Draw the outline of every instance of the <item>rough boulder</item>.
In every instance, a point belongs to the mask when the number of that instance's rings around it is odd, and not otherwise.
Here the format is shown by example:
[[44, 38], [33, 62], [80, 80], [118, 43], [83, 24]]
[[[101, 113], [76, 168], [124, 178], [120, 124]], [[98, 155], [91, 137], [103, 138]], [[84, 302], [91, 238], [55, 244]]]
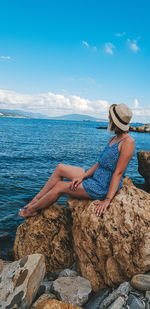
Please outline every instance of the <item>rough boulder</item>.
[[73, 221], [73, 227], [74, 249], [77, 255], [78, 263], [78, 267], [81, 272], [82, 276], [90, 281], [94, 291], [110, 286], [113, 287], [122, 282], [130, 280], [133, 275], [146, 272], [150, 269], [150, 213], [149, 209], [150, 205], [150, 195], [142, 190], [136, 188], [131, 182], [127, 186], [128, 181], [126, 181], [123, 187], [114, 198], [103, 217], [97, 217], [94, 212], [93, 202], [85, 200], [69, 199], [68, 201], [69, 207], [72, 213]]
[[143, 176], [145, 180], [145, 184], [150, 188], [150, 151], [140, 151], [137, 153], [138, 161], [138, 169], [139, 173]]
[[39, 253], [44, 255], [46, 264], [47, 271], [53, 271], [57, 269], [62, 269], [69, 266], [73, 263], [74, 259], [71, 228], [72, 228], [72, 221], [69, 209], [53, 204], [48, 208], [41, 211], [38, 216], [28, 218], [18, 227], [15, 240], [14, 247], [14, 251], [15, 259], [21, 258], [28, 254]]

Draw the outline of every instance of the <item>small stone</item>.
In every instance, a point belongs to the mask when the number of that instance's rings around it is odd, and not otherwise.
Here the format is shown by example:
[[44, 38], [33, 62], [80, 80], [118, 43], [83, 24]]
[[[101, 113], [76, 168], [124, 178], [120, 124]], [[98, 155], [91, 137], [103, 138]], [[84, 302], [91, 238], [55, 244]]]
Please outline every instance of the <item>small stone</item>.
[[119, 309], [122, 309], [122, 307], [125, 303], [126, 301], [124, 297], [120, 296], [114, 301], [114, 302], [110, 307], [109, 305], [108, 309], [117, 309], [115, 308]]
[[41, 284], [37, 293], [37, 297], [39, 297], [44, 293], [51, 293], [53, 290], [53, 281], [43, 281]]
[[150, 290], [150, 275], [143, 274], [139, 274], [134, 276], [133, 277], [131, 281], [131, 284], [133, 287], [142, 291]]
[[145, 303], [134, 295], [130, 294], [128, 298], [127, 303], [128, 304], [130, 308], [135, 309], [145, 309]]
[[120, 286], [110, 294], [109, 295], [108, 297], [104, 299], [104, 300], [101, 304], [99, 308], [99, 309], [103, 309], [108, 307], [111, 304], [120, 296], [124, 296], [126, 297], [129, 293], [131, 289], [131, 286], [129, 282], [125, 282], [121, 284], [120, 285]]
[[150, 290], [148, 291], [146, 291], [145, 296], [149, 301], [150, 303]]
[[90, 294], [92, 290], [91, 287], [89, 280], [83, 278], [79, 276], [75, 276], [77, 277], [62, 277], [55, 280], [53, 286], [54, 292], [58, 298], [60, 300], [73, 305], [81, 306], [87, 302]]
[[81, 309], [81, 307], [70, 305], [72, 304], [65, 303], [61, 301], [55, 300], [49, 300], [47, 301], [41, 302], [37, 305], [36, 309], [57, 309], [55, 308], [60, 309]]
[[111, 291], [111, 288], [106, 288], [108, 289], [105, 289], [98, 291], [92, 296], [88, 302], [84, 307], [86, 309], [99, 309], [99, 307], [103, 300], [108, 296]]
[[65, 270], [61, 271], [58, 277], [58, 278], [65, 277], [73, 277], [78, 276], [77, 272], [73, 270], [69, 269], [63, 269]]
[[46, 293], [44, 294], [42, 294], [32, 306], [31, 309], [36, 309], [39, 304], [44, 301], [52, 299], [56, 299], [55, 295], [51, 293], [47, 293], [49, 294]]

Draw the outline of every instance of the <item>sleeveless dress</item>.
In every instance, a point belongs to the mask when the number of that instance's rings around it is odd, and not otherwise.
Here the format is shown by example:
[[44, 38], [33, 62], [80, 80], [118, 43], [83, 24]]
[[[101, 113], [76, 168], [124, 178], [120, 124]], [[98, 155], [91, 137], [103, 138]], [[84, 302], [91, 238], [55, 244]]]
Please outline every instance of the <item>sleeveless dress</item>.
[[[123, 140], [121, 138], [121, 140], [110, 146], [109, 147], [109, 142], [106, 146], [104, 150], [100, 156], [98, 161], [100, 165], [97, 168], [92, 176], [92, 177], [86, 179], [82, 181], [82, 184], [87, 194], [93, 199], [97, 199], [102, 200], [106, 197], [110, 184], [113, 174], [116, 168], [117, 163], [120, 155], [118, 148], [119, 143]], [[122, 187], [123, 181], [123, 177], [122, 175], [117, 191]]]

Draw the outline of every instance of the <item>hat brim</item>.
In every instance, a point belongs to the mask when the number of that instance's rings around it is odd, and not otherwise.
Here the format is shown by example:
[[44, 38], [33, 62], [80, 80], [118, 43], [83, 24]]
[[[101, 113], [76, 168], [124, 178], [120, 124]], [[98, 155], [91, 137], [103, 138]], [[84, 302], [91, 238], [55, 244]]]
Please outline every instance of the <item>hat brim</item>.
[[109, 110], [113, 121], [116, 126], [123, 131], [128, 131], [130, 126], [129, 122], [128, 124], [123, 124], [119, 121], [114, 113], [114, 110], [113, 112], [114, 105], [111, 105]]

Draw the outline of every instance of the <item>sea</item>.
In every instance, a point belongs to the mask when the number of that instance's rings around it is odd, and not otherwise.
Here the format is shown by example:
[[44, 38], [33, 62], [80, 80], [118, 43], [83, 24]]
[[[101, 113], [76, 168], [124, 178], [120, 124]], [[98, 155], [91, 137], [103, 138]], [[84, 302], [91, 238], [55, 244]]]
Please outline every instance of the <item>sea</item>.
[[[17, 228], [25, 219], [19, 217], [18, 213], [20, 208], [24, 207], [41, 189], [59, 163], [82, 167], [87, 169], [96, 163], [100, 154], [103, 150], [108, 140], [113, 135], [105, 129], [98, 130], [97, 127], [102, 126], [107, 126], [107, 123], [102, 122], [84, 121], [51, 120], [45, 119], [4, 118], [3, 118], [0, 118], [0, 233], [7, 232], [11, 237], [10, 247], [13, 243]], [[150, 150], [150, 134], [146, 133], [129, 132], [135, 140], [135, 152], [126, 170], [125, 175], [131, 178], [134, 183], [141, 186], [145, 181], [138, 171], [138, 167], [137, 152], [141, 150]], [[67, 196], [63, 195], [58, 202], [61, 206], [67, 206]], [[5, 245], [1, 241], [1, 248]]]

